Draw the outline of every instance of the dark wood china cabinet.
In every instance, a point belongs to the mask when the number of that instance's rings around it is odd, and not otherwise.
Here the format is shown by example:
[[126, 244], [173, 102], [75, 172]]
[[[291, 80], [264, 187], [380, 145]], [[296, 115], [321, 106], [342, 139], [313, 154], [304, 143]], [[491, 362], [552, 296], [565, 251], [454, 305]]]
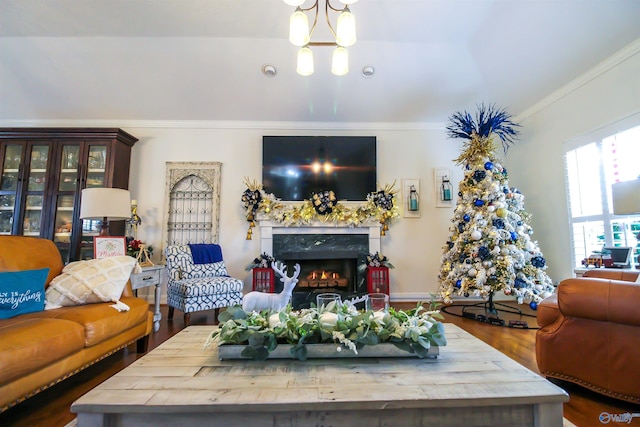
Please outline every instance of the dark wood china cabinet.
[[[0, 128], [0, 235], [14, 235], [37, 236], [53, 240], [59, 249], [65, 262], [93, 257], [93, 237], [99, 233], [98, 220], [79, 220], [81, 189], [93, 187], [107, 187], [128, 189], [131, 150], [137, 139], [119, 128]], [[110, 226], [110, 235], [124, 235], [124, 221], [111, 221]]]

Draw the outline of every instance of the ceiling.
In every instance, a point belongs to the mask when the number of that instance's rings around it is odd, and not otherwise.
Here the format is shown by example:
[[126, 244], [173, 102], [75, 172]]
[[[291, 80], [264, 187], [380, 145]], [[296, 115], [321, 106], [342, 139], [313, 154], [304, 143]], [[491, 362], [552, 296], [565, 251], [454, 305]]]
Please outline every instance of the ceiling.
[[[495, 103], [518, 115], [622, 49], [640, 40], [640, 0], [361, 0], [350, 7], [357, 21], [358, 41], [350, 50], [350, 72], [341, 78], [330, 74], [331, 47], [315, 47], [315, 74], [306, 78], [295, 73], [296, 48], [288, 42], [288, 21], [293, 8], [278, 0], [0, 0], [0, 120], [193, 120], [200, 121], [441, 123], [456, 110], [473, 109], [480, 102]], [[312, 41], [329, 41], [326, 25], [321, 15]], [[266, 77], [261, 70], [266, 63], [278, 69], [275, 77]], [[376, 75], [367, 79], [360, 74], [363, 66], [374, 66]]]

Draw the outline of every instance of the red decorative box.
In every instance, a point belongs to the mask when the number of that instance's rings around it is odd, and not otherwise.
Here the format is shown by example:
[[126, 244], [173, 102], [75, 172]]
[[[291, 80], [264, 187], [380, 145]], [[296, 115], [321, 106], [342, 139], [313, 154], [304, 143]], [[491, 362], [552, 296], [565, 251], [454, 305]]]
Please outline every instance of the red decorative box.
[[367, 281], [368, 293], [384, 293], [389, 295], [389, 267], [367, 267]]
[[253, 291], [257, 291], [269, 293], [275, 293], [275, 276], [273, 268], [253, 268]]

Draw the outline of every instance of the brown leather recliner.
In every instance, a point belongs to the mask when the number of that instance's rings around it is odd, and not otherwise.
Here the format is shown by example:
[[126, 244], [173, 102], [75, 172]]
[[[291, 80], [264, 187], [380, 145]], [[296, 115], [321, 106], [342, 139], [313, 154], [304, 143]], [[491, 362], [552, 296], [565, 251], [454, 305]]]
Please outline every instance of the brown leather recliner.
[[543, 300], [538, 306], [537, 319], [540, 327], [536, 337], [536, 354], [538, 366], [542, 375], [575, 383], [599, 393], [630, 402], [640, 404], [640, 370], [637, 365], [640, 360], [640, 284], [634, 283], [640, 272], [598, 269], [588, 271], [583, 277], [566, 279], [559, 284], [557, 293]]

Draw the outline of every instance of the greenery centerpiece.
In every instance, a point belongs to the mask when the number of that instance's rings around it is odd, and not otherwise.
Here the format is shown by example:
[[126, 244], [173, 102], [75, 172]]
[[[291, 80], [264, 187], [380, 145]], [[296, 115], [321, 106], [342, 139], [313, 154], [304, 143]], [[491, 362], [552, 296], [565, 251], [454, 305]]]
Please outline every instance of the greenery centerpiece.
[[388, 312], [360, 311], [350, 301], [330, 303], [326, 306], [297, 310], [292, 310], [290, 305], [278, 313], [267, 310], [259, 312], [246, 312], [239, 306], [230, 307], [219, 315], [220, 326], [210, 336], [204, 347], [217, 343], [221, 345], [230, 344], [245, 345], [241, 355], [255, 360], [266, 360], [279, 344], [290, 345], [289, 352], [291, 356], [301, 360], [307, 360], [307, 344], [336, 344], [339, 352], [343, 348], [351, 351], [357, 355], [360, 348], [385, 343], [389, 343], [404, 351], [414, 354], [421, 358], [426, 357], [431, 346], [446, 346], [443, 324], [439, 321], [443, 318], [433, 304], [428, 311], [419, 303], [416, 308], [406, 311], [390, 308]]

